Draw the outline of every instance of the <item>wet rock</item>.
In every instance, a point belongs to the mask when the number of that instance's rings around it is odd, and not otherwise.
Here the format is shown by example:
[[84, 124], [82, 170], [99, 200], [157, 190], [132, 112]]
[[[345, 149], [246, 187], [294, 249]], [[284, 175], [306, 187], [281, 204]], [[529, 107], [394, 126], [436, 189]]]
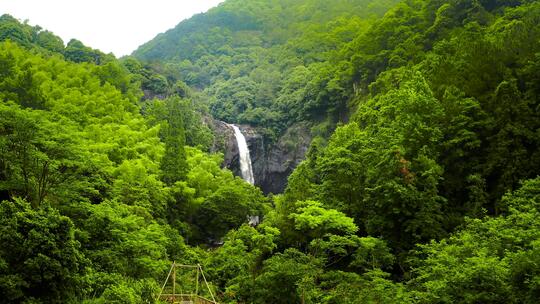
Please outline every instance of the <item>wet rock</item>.
[[214, 132], [215, 138], [213, 144], [211, 148], [212, 153], [219, 152], [223, 153], [224, 160], [223, 163], [223, 167], [225, 167], [232, 171], [236, 176], [241, 176], [240, 164], [239, 159], [239, 152], [238, 147], [234, 133], [234, 131], [230, 125], [222, 121], [211, 119], [207, 119], [207, 123]]
[[311, 141], [310, 129], [304, 122], [290, 127], [280, 139], [273, 145], [269, 149], [265, 154], [263, 169], [261, 173], [260, 180], [258, 184], [265, 193], [282, 193], [286, 187], [288, 177], [305, 157]]
[[[255, 180], [255, 185], [259, 186], [264, 193], [282, 193], [287, 185], [287, 178], [304, 158], [311, 141], [310, 130], [309, 126], [303, 122], [290, 127], [278, 141], [271, 145], [266, 145], [263, 136], [257, 132], [257, 129], [247, 125], [237, 125], [246, 139], [250, 152]], [[227, 124], [223, 122], [214, 120], [211, 125], [216, 135], [216, 139], [212, 150], [215, 152], [219, 151], [224, 154], [224, 159], [223, 166], [229, 168], [236, 176], [241, 176], [239, 161], [238, 148], [233, 129]]]

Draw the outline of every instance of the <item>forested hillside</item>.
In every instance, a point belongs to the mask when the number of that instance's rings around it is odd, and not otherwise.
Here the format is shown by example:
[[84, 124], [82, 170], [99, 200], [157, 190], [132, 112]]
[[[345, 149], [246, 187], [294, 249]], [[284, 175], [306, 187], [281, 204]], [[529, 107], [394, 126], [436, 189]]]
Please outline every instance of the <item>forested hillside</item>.
[[2, 16], [0, 29], [12, 29], [6, 35], [10, 41], [0, 43], [1, 78], [0, 83], [0, 179], [1, 214], [0, 283], [0, 302], [5, 303], [114, 303], [138, 303], [154, 301], [159, 286], [174, 259], [186, 262], [202, 261], [207, 252], [187, 244], [207, 244], [219, 239], [231, 228], [240, 226], [248, 215], [262, 214], [266, 201], [259, 190], [220, 168], [221, 157], [204, 153], [212, 135], [188, 100], [175, 96], [162, 100], [147, 101], [144, 105], [144, 117], [141, 113], [141, 75], [132, 73], [112, 56], [106, 56], [97, 65], [91, 49], [84, 47], [76, 58], [71, 55], [70, 46], [52, 49], [44, 47], [30, 37], [42, 34], [41, 30], [20, 23], [8, 16]]
[[337, 73], [335, 60], [347, 43], [368, 29], [370, 22], [382, 16], [397, 0], [375, 1], [371, 0], [305, 1], [281, 0], [229, 0], [206, 13], [195, 16], [140, 47], [132, 54], [141, 60], [161, 63], [164, 73], [202, 91], [204, 98], [209, 104], [210, 113], [217, 119], [256, 126], [269, 140], [275, 140], [286, 128], [299, 121], [310, 121], [315, 125], [324, 122], [323, 128], [332, 128], [339, 119], [346, 114], [345, 105], [341, 103], [344, 86], [341, 73]]
[[[208, 13], [197, 15], [140, 47], [132, 57], [117, 59], [73, 40], [66, 45], [54, 34], [4, 15], [0, 22], [0, 303], [155, 303], [172, 261], [189, 265], [201, 264], [212, 291], [220, 303], [535, 303], [540, 299], [540, 32], [540, 5], [539, 1], [435, 0], [372, 1], [272, 0], [228, 0]], [[253, 125], [272, 142], [297, 122], [309, 127], [313, 140], [303, 162], [293, 171], [284, 194], [268, 196], [222, 167], [222, 155], [208, 152], [217, 139], [206, 123], [208, 115], [223, 121]], [[261, 215], [263, 222], [254, 227], [246, 224], [248, 216]], [[178, 286], [189, 287], [186, 277], [179, 275]]]

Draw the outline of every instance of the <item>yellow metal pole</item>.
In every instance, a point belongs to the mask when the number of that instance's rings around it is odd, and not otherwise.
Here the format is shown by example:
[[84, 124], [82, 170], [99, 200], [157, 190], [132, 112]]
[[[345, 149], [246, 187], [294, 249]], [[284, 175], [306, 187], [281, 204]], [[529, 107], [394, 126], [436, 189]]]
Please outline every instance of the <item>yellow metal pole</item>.
[[169, 271], [169, 272], [165, 281], [161, 289], [161, 291], [158, 297], [158, 299], [160, 298], [163, 293], [163, 292], [170, 277], [174, 267], [174, 264], [173, 264]]
[[196, 281], [196, 296], [198, 296], [199, 282], [199, 274], [200, 270], [198, 266], [197, 268]]
[[215, 298], [209, 285], [206, 279], [201, 265], [199, 263], [198, 265], [202, 276], [206, 285], [211, 296], [213, 301], [216, 302]]
[[174, 260], [173, 262], [173, 301], [177, 300], [176, 299], [175, 293], [176, 283], [176, 264]]

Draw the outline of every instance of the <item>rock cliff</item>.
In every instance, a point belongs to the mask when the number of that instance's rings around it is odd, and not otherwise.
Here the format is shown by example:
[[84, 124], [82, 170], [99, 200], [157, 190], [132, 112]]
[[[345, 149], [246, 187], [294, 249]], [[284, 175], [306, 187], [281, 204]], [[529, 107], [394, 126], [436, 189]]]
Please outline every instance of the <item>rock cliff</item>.
[[[282, 193], [286, 186], [288, 177], [296, 167], [304, 158], [310, 143], [311, 139], [309, 128], [305, 123], [301, 123], [292, 126], [274, 143], [270, 145], [264, 143], [264, 138], [257, 132], [256, 128], [246, 125], [237, 125], [245, 136], [250, 152], [255, 180], [255, 184], [261, 188], [264, 193]], [[237, 145], [233, 130], [229, 125], [223, 122], [214, 120], [211, 124], [216, 136], [213, 148], [214, 152], [221, 151], [224, 155], [224, 161], [223, 166], [229, 168], [235, 175], [240, 176], [239, 158]]]

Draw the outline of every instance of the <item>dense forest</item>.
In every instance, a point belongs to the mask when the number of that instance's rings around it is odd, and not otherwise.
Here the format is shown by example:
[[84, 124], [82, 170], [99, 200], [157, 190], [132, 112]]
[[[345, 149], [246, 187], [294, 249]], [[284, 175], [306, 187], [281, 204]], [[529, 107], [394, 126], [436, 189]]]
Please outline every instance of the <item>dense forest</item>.
[[[6, 15], [0, 16], [0, 294], [0, 303], [155, 303], [172, 263], [203, 266], [209, 288], [219, 303], [539, 303], [540, 292], [540, 2], [531, 0], [331, 0], [228, 0], [217, 7], [188, 19], [121, 59], [86, 46], [76, 39], [65, 43], [53, 33]], [[254, 126], [270, 144], [297, 122], [308, 126], [313, 139], [303, 162], [291, 173], [285, 192], [270, 196], [222, 167], [223, 154], [213, 148], [220, 138], [207, 121], [211, 119]], [[179, 286], [189, 287], [189, 273], [178, 273]], [[249, 226], [247, 218], [257, 215], [263, 222]]]

